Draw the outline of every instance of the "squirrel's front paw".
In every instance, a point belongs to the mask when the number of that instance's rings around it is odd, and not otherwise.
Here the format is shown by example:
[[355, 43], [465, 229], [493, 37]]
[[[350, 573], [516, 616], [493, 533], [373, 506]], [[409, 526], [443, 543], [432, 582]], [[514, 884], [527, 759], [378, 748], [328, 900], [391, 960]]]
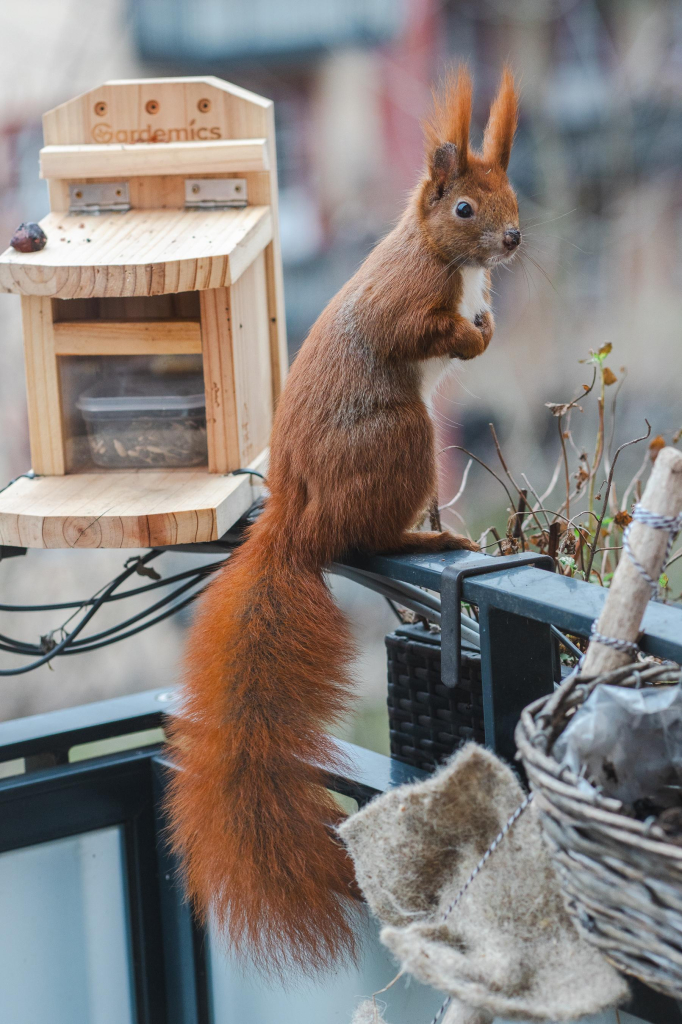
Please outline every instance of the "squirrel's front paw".
[[[452, 340], [451, 358], [458, 358], [464, 360], [472, 359], [484, 352], [490, 339], [484, 336], [483, 329], [475, 325], [472, 321], [462, 318], [457, 326], [457, 330]], [[487, 314], [481, 314], [483, 318]]]
[[490, 311], [485, 311], [477, 314], [474, 319], [474, 325], [478, 328], [487, 347], [494, 333], [494, 320]]

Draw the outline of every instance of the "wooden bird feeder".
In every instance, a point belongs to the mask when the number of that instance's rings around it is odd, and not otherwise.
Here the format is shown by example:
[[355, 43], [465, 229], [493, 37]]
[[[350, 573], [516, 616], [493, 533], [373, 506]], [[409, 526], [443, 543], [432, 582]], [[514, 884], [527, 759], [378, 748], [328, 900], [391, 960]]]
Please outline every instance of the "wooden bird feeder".
[[273, 103], [213, 77], [110, 82], [44, 114], [45, 147], [41, 150], [41, 176], [49, 180], [50, 214], [40, 223], [48, 238], [44, 250], [25, 254], [9, 248], [0, 258], [0, 289], [21, 295], [33, 478], [19, 479], [0, 495], [0, 544], [29, 547], [142, 547], [216, 540], [247, 510], [257, 493], [258, 478], [229, 473], [238, 468], [264, 469], [274, 407], [287, 367], [278, 225]]

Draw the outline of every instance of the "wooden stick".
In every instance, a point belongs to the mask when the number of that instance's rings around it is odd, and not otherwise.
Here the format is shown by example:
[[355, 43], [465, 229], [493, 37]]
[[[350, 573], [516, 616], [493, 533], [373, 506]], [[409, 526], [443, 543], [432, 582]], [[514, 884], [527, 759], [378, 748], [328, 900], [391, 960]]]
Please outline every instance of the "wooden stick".
[[[635, 642], [639, 634], [642, 618], [652, 594], [650, 586], [624, 551], [617, 568], [596, 628], [602, 635]], [[676, 517], [682, 510], [682, 452], [670, 447], [660, 450], [641, 500], [641, 507], [657, 515]], [[640, 522], [633, 522], [629, 537], [633, 555], [656, 581], [661, 574], [669, 536], [667, 531], [653, 528]], [[582, 671], [585, 676], [595, 676], [627, 664], [631, 659], [627, 653], [594, 641], [589, 646]]]

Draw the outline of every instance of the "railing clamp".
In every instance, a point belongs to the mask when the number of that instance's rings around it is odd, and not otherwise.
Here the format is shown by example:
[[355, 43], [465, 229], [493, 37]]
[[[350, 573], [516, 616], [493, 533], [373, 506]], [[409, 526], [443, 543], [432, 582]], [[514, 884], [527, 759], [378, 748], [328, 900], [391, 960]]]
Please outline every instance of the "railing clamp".
[[465, 579], [486, 574], [503, 572], [516, 567], [530, 565], [553, 572], [555, 567], [554, 559], [548, 554], [519, 553], [514, 555], [492, 558], [488, 556], [478, 564], [450, 565], [443, 570], [441, 577], [441, 678], [444, 685], [452, 689], [460, 684], [461, 662], [461, 608], [463, 583]]

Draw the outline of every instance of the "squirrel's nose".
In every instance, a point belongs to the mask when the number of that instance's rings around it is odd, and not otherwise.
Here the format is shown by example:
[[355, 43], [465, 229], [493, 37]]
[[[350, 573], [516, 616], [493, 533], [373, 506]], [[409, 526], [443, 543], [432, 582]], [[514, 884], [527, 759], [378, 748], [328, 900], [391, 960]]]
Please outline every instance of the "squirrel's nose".
[[521, 232], [517, 229], [509, 229], [505, 231], [503, 238], [503, 244], [510, 251], [514, 249], [520, 244], [521, 238]]

